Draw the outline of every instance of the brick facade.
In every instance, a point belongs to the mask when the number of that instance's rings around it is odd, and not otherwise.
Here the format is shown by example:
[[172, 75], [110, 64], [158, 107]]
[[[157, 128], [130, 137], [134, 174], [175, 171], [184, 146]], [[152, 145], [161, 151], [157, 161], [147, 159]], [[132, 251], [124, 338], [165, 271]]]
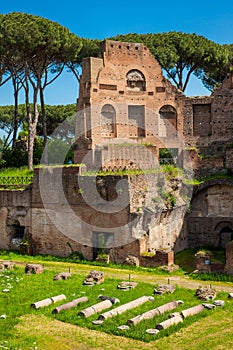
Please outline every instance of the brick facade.
[[[158, 158], [158, 148], [163, 147], [180, 148], [180, 140], [178, 136], [182, 134], [183, 129], [182, 106], [183, 94], [176, 89], [163, 77], [161, 68], [150, 52], [143, 44], [127, 43], [122, 43], [111, 41], [104, 41], [102, 49], [102, 58], [86, 58], [83, 62], [83, 72], [80, 83], [80, 93], [78, 103], [78, 110], [75, 158], [75, 162], [79, 163], [83, 162], [92, 167], [105, 165], [109, 158], [113, 166], [126, 159], [137, 164], [140, 160], [145, 158], [145, 166], [150, 167], [153, 162], [153, 158]], [[146, 151], [142, 147], [140, 155], [125, 145], [125, 142], [139, 145], [150, 144], [154, 146], [151, 156], [146, 155]], [[88, 159], [83, 157], [88, 153]], [[116, 153], [113, 157], [113, 148]], [[102, 148], [98, 149], [100, 144]]]
[[[86, 58], [83, 62], [83, 71], [80, 83], [80, 93], [78, 101], [78, 109], [75, 157], [75, 162], [80, 163], [84, 162], [90, 167], [130, 167], [130, 163], [148, 168], [155, 166], [161, 148], [177, 149], [178, 165], [194, 169], [194, 174], [201, 177], [218, 173], [225, 173], [233, 168], [233, 155], [232, 151], [233, 135], [233, 110], [231, 104], [233, 94], [232, 75], [227, 76], [222, 85], [208, 97], [187, 97], [172, 85], [162, 74], [161, 68], [151, 53], [143, 44], [119, 42], [107, 40], [102, 43], [102, 58]], [[138, 145], [152, 145], [149, 151], [143, 147], [140, 152], [132, 150]], [[126, 146], [126, 142], [134, 144], [134, 148]], [[185, 151], [192, 152], [191, 156], [187, 155]]]

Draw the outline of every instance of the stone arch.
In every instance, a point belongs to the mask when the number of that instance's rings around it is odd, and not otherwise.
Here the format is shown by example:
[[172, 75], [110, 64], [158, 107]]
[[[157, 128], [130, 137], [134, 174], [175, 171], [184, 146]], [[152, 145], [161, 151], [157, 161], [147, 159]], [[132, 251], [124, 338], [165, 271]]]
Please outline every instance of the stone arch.
[[206, 189], [213, 187], [211, 186], [222, 185], [229, 186], [233, 186], [233, 180], [229, 178], [217, 178], [215, 179], [211, 179], [197, 186], [194, 190], [194, 194], [196, 195], [201, 192], [205, 190]]
[[131, 69], [126, 75], [127, 88], [128, 90], [137, 91], [145, 91], [146, 89], [146, 82], [144, 74], [140, 71], [136, 69]]
[[175, 108], [173, 106], [169, 105], [165, 105], [160, 108], [159, 113], [160, 118], [159, 123], [159, 136], [164, 137], [175, 136], [177, 131], [177, 112]]
[[115, 137], [116, 135], [116, 112], [114, 107], [110, 104], [106, 104], [102, 107], [101, 112], [101, 136], [104, 137]]
[[19, 249], [20, 242], [24, 239], [26, 231], [26, 227], [23, 225], [21, 225], [20, 221], [14, 218], [9, 218], [6, 223], [6, 228], [9, 238], [10, 249], [17, 250]]
[[10, 237], [10, 239], [18, 238], [19, 239], [23, 239], [25, 231], [25, 226], [21, 225], [20, 221], [18, 219], [14, 218], [8, 218], [6, 222], [7, 231]]
[[225, 247], [226, 243], [232, 239], [233, 227], [233, 219], [232, 215], [233, 211], [233, 182], [229, 179], [212, 179], [198, 186], [194, 189], [191, 204], [191, 210], [186, 219], [188, 236], [189, 247], [206, 246]]
[[222, 221], [216, 225], [215, 230], [216, 234], [218, 234], [219, 238], [219, 246], [223, 248], [225, 248], [226, 244], [233, 240], [233, 225], [231, 222], [227, 221]]

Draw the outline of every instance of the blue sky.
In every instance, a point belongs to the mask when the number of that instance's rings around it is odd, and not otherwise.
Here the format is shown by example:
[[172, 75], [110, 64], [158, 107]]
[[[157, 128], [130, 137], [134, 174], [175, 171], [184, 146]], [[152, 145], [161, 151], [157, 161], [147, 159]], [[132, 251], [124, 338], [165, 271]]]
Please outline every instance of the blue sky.
[[[182, 0], [176, 2], [171, 0], [162, 1], [150, 0], [139, 1], [139, 0], [98, 1], [88, 0], [90, 1], [67, 0], [62, 2], [53, 0], [9, 0], [0, 2], [0, 13], [4, 14], [15, 11], [28, 13], [41, 16], [57, 22], [66, 27], [72, 32], [82, 37], [103, 39], [112, 36], [131, 32], [138, 33], [150, 33], [174, 31], [180, 31], [188, 33], [195, 33], [206, 37], [218, 43], [233, 43], [233, 4], [232, 0], [226, 0], [221, 3], [208, 0], [198, 0], [190, 2]], [[64, 74], [56, 83], [46, 90], [46, 103], [51, 104], [60, 104], [75, 103], [78, 93], [78, 88], [76, 80], [69, 74]], [[188, 95], [206, 95], [210, 93], [195, 79], [192, 79], [186, 93]], [[10, 85], [8, 84], [0, 89], [0, 105], [12, 104], [13, 102]]]

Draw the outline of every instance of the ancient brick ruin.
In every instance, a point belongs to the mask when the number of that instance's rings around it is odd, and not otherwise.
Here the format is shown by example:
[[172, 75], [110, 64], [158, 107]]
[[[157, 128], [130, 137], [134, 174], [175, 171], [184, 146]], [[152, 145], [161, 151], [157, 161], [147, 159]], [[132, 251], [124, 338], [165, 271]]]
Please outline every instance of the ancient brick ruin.
[[[122, 143], [128, 143], [132, 142], [135, 146], [146, 143], [152, 146], [144, 161], [144, 167], [151, 167], [154, 158], [159, 156], [159, 148], [165, 147], [178, 150], [176, 156], [179, 157], [182, 150], [180, 137], [183, 133], [183, 125], [182, 102], [184, 95], [177, 90], [163, 77], [161, 68], [148, 49], [143, 44], [125, 43], [106, 41], [103, 44], [102, 58], [86, 58], [83, 62], [83, 72], [80, 84], [80, 93], [78, 104], [79, 118], [77, 118], [77, 126], [75, 158], [76, 163], [86, 163], [89, 167], [102, 166], [127, 166], [127, 159], [132, 163], [137, 164], [143, 157], [143, 149], [140, 155], [140, 148], [135, 152], [132, 147], [122, 147]], [[87, 158], [83, 161], [87, 154]]]
[[139, 147], [135, 153], [132, 148], [122, 147], [122, 142], [126, 140], [133, 143], [135, 147], [139, 145], [148, 145], [149, 150], [144, 161], [145, 168], [154, 164], [153, 158], [160, 158], [161, 150], [168, 148], [179, 166], [189, 166], [195, 171], [195, 175], [203, 177], [211, 174], [229, 172], [233, 170], [233, 109], [232, 105], [233, 89], [233, 75], [227, 76], [221, 86], [209, 97], [187, 97], [170, 83], [162, 74], [161, 67], [147, 48], [142, 44], [117, 42], [108, 40], [103, 43], [102, 50], [102, 58], [86, 58], [83, 62], [83, 71], [80, 83], [80, 95], [78, 101], [79, 116], [77, 120], [77, 126], [75, 158], [75, 163], [84, 163], [91, 167], [111, 166], [128, 165], [126, 159], [136, 164], [142, 157], [144, 153], [138, 155]]
[[[85, 176], [80, 173], [80, 167], [52, 168], [43, 171], [45, 190], [40, 187], [40, 171], [36, 169], [32, 188], [24, 191], [0, 191], [0, 214], [1, 220], [0, 247], [8, 249], [17, 247], [18, 242], [25, 236], [30, 240], [34, 253], [51, 254], [65, 256], [70, 254], [72, 250], [80, 253], [87, 259], [95, 259], [100, 252], [100, 241], [112, 261], [124, 263], [129, 255], [137, 257], [142, 265], [155, 265], [160, 263], [173, 264], [173, 253], [187, 248], [209, 245], [225, 247], [233, 238], [233, 179], [218, 178], [217, 175], [233, 174], [233, 75], [227, 76], [221, 86], [208, 97], [188, 97], [172, 85], [162, 74], [162, 69], [147, 48], [142, 44], [105, 41], [102, 46], [101, 58], [84, 58], [78, 105], [75, 152], [75, 163], [84, 163], [88, 169], [145, 169], [154, 168], [164, 161], [172, 162], [198, 178], [214, 175], [215, 178], [195, 187], [192, 193], [191, 204], [188, 209], [187, 195], [179, 177], [167, 179], [160, 174], [140, 175]], [[159, 252], [156, 258], [146, 257], [146, 253]], [[163, 191], [170, 195], [170, 204]], [[233, 269], [227, 266], [227, 272], [232, 273]]]

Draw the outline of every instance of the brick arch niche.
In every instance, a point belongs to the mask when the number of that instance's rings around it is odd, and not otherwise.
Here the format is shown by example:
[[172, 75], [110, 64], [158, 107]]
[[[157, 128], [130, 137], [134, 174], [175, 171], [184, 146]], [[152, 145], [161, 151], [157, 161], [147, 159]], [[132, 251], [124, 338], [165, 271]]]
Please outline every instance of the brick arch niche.
[[110, 104], [106, 104], [102, 107], [101, 112], [101, 136], [104, 137], [116, 137], [116, 112], [114, 107]]
[[160, 108], [159, 113], [160, 118], [159, 123], [159, 136], [164, 137], [169, 137], [176, 136], [177, 128], [177, 113], [176, 109], [173, 106], [169, 105], [165, 105]]
[[136, 69], [133, 69], [128, 72], [126, 76], [127, 90], [134, 91], [146, 91], [146, 81], [143, 73], [140, 71]]
[[233, 209], [233, 187], [228, 179], [214, 179], [199, 186], [199, 190], [195, 190], [191, 203], [191, 211], [186, 218], [188, 233], [189, 248], [205, 246], [225, 247], [227, 242], [232, 241], [233, 225], [233, 215], [232, 217]]
[[221, 221], [215, 228], [215, 232], [219, 237], [219, 246], [223, 248], [225, 248], [227, 243], [228, 243], [233, 240], [233, 225], [231, 222], [227, 221]]

